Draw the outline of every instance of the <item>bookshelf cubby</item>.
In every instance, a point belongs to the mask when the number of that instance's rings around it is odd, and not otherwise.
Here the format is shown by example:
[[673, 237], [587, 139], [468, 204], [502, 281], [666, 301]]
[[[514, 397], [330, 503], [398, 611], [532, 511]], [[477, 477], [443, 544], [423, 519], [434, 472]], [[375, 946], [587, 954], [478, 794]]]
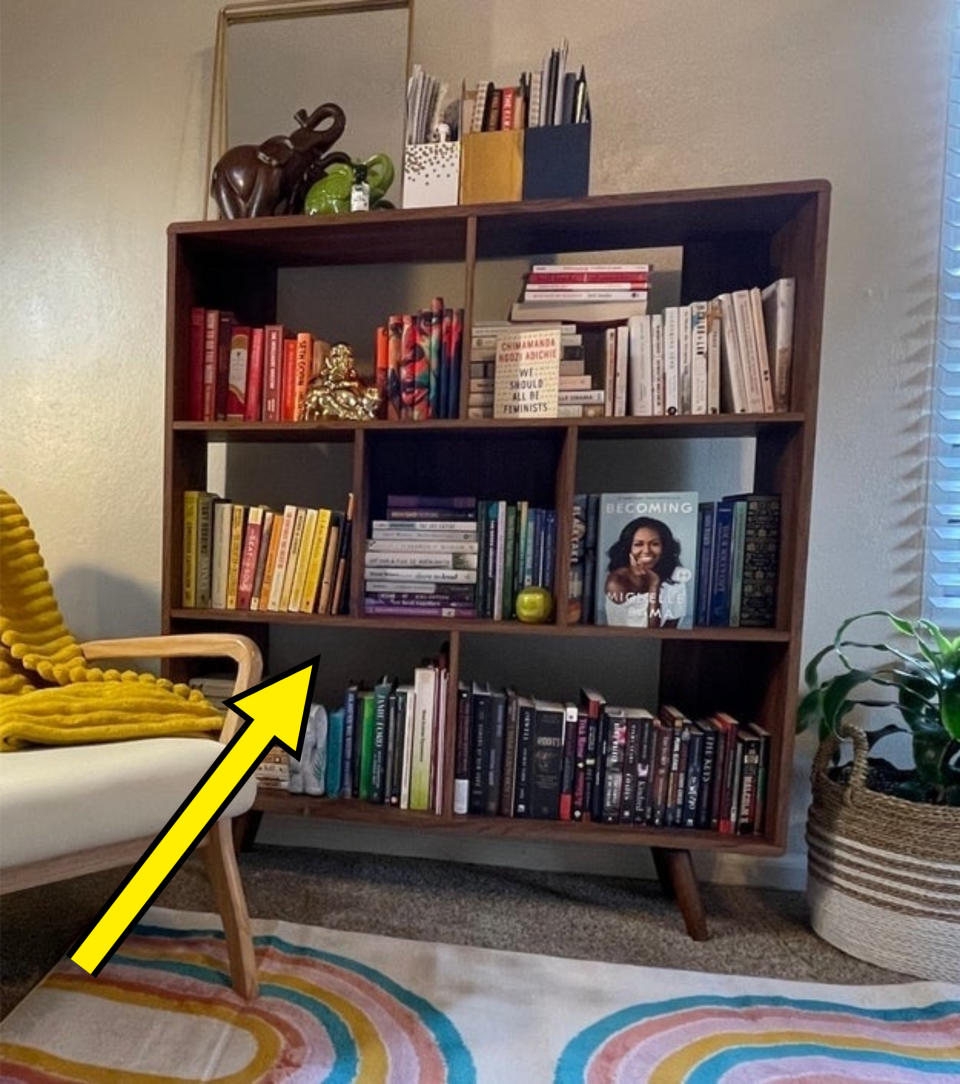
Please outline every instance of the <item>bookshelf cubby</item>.
[[[165, 633], [231, 628], [252, 636], [268, 651], [271, 629], [344, 630], [373, 639], [387, 631], [431, 634], [449, 644], [450, 673], [442, 815], [415, 813], [387, 806], [261, 790], [256, 807], [260, 812], [315, 816], [422, 831], [553, 842], [573, 841], [652, 848], [658, 874], [679, 902], [691, 937], [707, 936], [690, 853], [701, 848], [771, 857], [783, 852], [786, 840], [810, 511], [830, 188], [823, 180], [406, 211], [400, 210], [317, 218], [293, 217], [173, 224], [169, 229], [162, 620]], [[558, 419], [528, 421], [466, 420], [467, 380], [461, 381], [461, 419], [411, 422], [199, 422], [186, 420], [191, 306], [231, 309], [255, 326], [278, 320], [278, 278], [286, 269], [378, 265], [444, 264], [465, 304], [465, 343], [474, 317], [474, 281], [479, 261], [665, 246], [683, 247], [680, 304], [792, 275], [797, 280], [790, 412], [780, 414]], [[367, 528], [391, 492], [529, 499], [558, 509], [556, 597], [567, 598], [572, 507], [581, 459], [603, 457], [604, 441], [635, 442], [647, 450], [661, 442], [719, 442], [752, 438], [753, 488], [781, 495], [782, 525], [776, 624], [770, 628], [637, 629], [567, 624], [562, 604], [550, 626], [473, 619], [371, 618], [363, 615], [363, 560]], [[694, 714], [720, 708], [761, 722], [772, 734], [763, 832], [745, 836], [681, 829], [452, 815], [453, 757], [457, 679], [493, 677], [468, 671], [471, 643], [515, 656], [534, 637], [552, 644], [566, 638], [579, 645], [577, 685], [594, 684], [589, 660], [613, 639], [656, 644], [659, 698]], [[183, 491], [207, 488], [210, 446], [243, 444], [268, 457], [277, 445], [349, 444], [352, 462], [349, 486], [356, 496], [348, 615], [339, 616], [185, 609], [181, 600]], [[371, 299], [372, 327], [386, 312]], [[645, 486], [641, 460], [635, 487]], [[191, 676], [173, 663], [172, 676]], [[372, 656], [368, 680], [380, 663]], [[480, 311], [478, 319], [503, 315]]]

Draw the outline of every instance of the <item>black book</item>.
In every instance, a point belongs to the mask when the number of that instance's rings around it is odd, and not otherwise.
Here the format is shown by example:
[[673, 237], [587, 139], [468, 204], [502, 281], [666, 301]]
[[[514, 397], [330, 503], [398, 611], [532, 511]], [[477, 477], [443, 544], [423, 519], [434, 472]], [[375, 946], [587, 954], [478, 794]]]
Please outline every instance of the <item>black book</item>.
[[506, 705], [503, 750], [503, 763], [501, 773], [500, 814], [509, 817], [514, 816], [516, 779], [517, 749], [519, 725], [519, 706], [517, 692], [509, 688], [506, 692]]
[[693, 725], [703, 734], [700, 781], [695, 820], [695, 828], [710, 830], [713, 789], [716, 776], [716, 762], [718, 742], [718, 732], [711, 720], [702, 720]]
[[486, 743], [489, 730], [488, 721], [491, 709], [489, 689], [485, 689], [476, 682], [472, 685], [471, 738], [471, 763], [470, 788], [468, 809], [471, 814], [482, 815], [486, 807], [486, 783], [485, 768], [487, 761]]
[[371, 801], [376, 804], [384, 804], [388, 716], [389, 712], [389, 698], [393, 690], [392, 682], [385, 676], [374, 688], [374, 730], [371, 766]]
[[531, 816], [542, 819], [558, 819], [563, 752], [564, 712], [563, 704], [534, 700], [535, 722], [531, 782]]
[[532, 817], [532, 782], [534, 745], [536, 722], [536, 712], [533, 699], [518, 696], [518, 732], [514, 813], [518, 817]]
[[746, 728], [748, 732], [759, 737], [759, 759], [756, 790], [756, 810], [753, 822], [753, 829], [756, 834], [763, 831], [765, 823], [766, 794], [769, 765], [770, 732], [756, 723], [749, 723]]
[[606, 754], [604, 760], [603, 801], [601, 815], [602, 823], [615, 824], [620, 822], [622, 799], [627, 723], [624, 708], [608, 706], [605, 711], [604, 727], [606, 742]]
[[559, 818], [563, 820], [573, 820], [573, 793], [575, 776], [578, 723], [578, 711], [576, 705], [567, 702], [564, 706], [564, 733], [562, 767], [559, 807]]
[[396, 692], [396, 718], [391, 789], [389, 793], [390, 804], [398, 806], [401, 800], [404, 756], [404, 750], [406, 738], [406, 717], [408, 696], [412, 694], [412, 690], [405, 686], [400, 686]]
[[626, 723], [620, 814], [620, 823], [632, 823], [635, 809], [637, 782], [637, 768], [639, 752], [639, 737], [642, 715], [638, 709], [626, 708], [624, 712]]
[[603, 697], [593, 689], [580, 689], [580, 708], [587, 714], [587, 732], [584, 774], [583, 815], [593, 818], [594, 812], [594, 796], [596, 788], [600, 741], [601, 741], [600, 724], [604, 702]]
[[747, 727], [742, 727], [738, 734], [738, 740], [743, 748], [738, 819], [735, 831], [740, 834], [752, 834], [755, 830], [757, 803], [757, 788], [759, 771], [761, 742], [759, 736], [750, 732]]
[[485, 752], [485, 783], [484, 810], [486, 814], [495, 816], [499, 813], [502, 782], [502, 775], [506, 708], [506, 697], [503, 690], [490, 693], [490, 709], [487, 717], [488, 735]]
[[397, 736], [398, 702], [398, 696], [395, 687], [389, 694], [387, 705], [386, 755], [385, 760], [384, 783], [383, 787], [385, 804], [392, 804], [393, 785]]
[[463, 681], [458, 684], [457, 707], [457, 721], [454, 766], [454, 797], [453, 812], [459, 814], [469, 813], [471, 776], [471, 709], [472, 705], [470, 689]]
[[583, 821], [586, 784], [587, 744], [589, 721], [586, 711], [581, 707], [578, 711], [576, 748], [575, 753], [574, 784], [572, 810], [572, 819], [576, 821]]
[[704, 733], [695, 725], [691, 724], [688, 728], [688, 753], [686, 778], [685, 801], [682, 819], [682, 825], [686, 828], [696, 828], [696, 823], [698, 802], [701, 786]]
[[602, 823], [605, 792], [606, 760], [608, 751], [609, 737], [609, 718], [604, 706], [602, 713], [597, 721], [597, 746], [592, 798], [591, 803], [591, 819], [597, 823]]
[[640, 716], [639, 725], [636, 771], [636, 789], [632, 820], [636, 823], [642, 824], [646, 823], [652, 773], [654, 729], [652, 714], [642, 709], [636, 709]]

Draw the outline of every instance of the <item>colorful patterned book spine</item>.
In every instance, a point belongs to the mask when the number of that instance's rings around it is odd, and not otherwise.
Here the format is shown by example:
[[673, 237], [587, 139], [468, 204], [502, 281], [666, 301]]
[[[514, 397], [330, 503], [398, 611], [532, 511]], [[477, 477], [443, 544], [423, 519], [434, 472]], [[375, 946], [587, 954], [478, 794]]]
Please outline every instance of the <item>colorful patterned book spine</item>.
[[403, 315], [390, 315], [387, 324], [387, 372], [386, 377], [387, 415], [388, 420], [399, 420], [402, 415], [401, 374], [402, 341], [404, 320]]
[[430, 376], [429, 417], [437, 418], [442, 416], [441, 409], [441, 344], [443, 309], [443, 299], [439, 297], [434, 297], [431, 302], [431, 306], [429, 314], [429, 346], [428, 355]]
[[448, 393], [448, 408], [447, 417], [454, 418], [459, 417], [460, 405], [460, 393], [462, 358], [464, 309], [453, 309], [452, 314], [450, 332], [451, 345], [450, 352], [450, 377]]

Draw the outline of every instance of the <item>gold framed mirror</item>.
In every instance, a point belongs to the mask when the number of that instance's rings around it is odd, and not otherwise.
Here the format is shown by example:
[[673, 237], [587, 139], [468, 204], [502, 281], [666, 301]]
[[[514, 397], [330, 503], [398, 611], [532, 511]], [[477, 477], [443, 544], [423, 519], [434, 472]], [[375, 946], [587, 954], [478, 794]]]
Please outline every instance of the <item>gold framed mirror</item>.
[[218, 218], [218, 208], [209, 191], [213, 167], [228, 148], [244, 143], [258, 144], [275, 134], [286, 133], [295, 126], [294, 114], [301, 108], [309, 113], [324, 102], [334, 101], [344, 109], [348, 126], [335, 148], [360, 159], [383, 151], [391, 157], [400, 175], [404, 134], [406, 79], [409, 73], [414, 0], [266, 0], [262, 2], [228, 4], [218, 12], [214, 48], [211, 103], [204, 180], [204, 219]]

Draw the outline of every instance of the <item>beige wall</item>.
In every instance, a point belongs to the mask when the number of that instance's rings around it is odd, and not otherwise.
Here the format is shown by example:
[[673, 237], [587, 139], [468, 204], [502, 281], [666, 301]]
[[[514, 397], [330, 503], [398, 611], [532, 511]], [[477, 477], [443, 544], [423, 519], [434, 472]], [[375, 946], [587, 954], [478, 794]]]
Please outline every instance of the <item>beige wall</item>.
[[[569, 36], [573, 60], [587, 64], [595, 113], [592, 189], [593, 193], [823, 176], [834, 185], [806, 627], [808, 650], [828, 636], [843, 615], [871, 606], [916, 609], [919, 586], [926, 392], [930, 372], [947, 70], [949, 0], [591, 0], [417, 0], [413, 58], [458, 86], [460, 76], [510, 81], [560, 35]], [[199, 214], [215, 0], [97, 0], [2, 0], [0, 177], [2, 328], [0, 383], [0, 478], [30, 509], [68, 619], [82, 636], [153, 630], [158, 620], [165, 226]], [[454, 853], [462, 857], [616, 869], [605, 849], [471, 848], [459, 842]], [[714, 870], [716, 875], [796, 879], [802, 868], [799, 829], [804, 801], [800, 762], [792, 856], [775, 868], [744, 864]], [[353, 845], [359, 834], [339, 826], [323, 837], [328, 844]], [[288, 825], [267, 825], [269, 839], [294, 838]], [[407, 837], [396, 846], [427, 846]]]

